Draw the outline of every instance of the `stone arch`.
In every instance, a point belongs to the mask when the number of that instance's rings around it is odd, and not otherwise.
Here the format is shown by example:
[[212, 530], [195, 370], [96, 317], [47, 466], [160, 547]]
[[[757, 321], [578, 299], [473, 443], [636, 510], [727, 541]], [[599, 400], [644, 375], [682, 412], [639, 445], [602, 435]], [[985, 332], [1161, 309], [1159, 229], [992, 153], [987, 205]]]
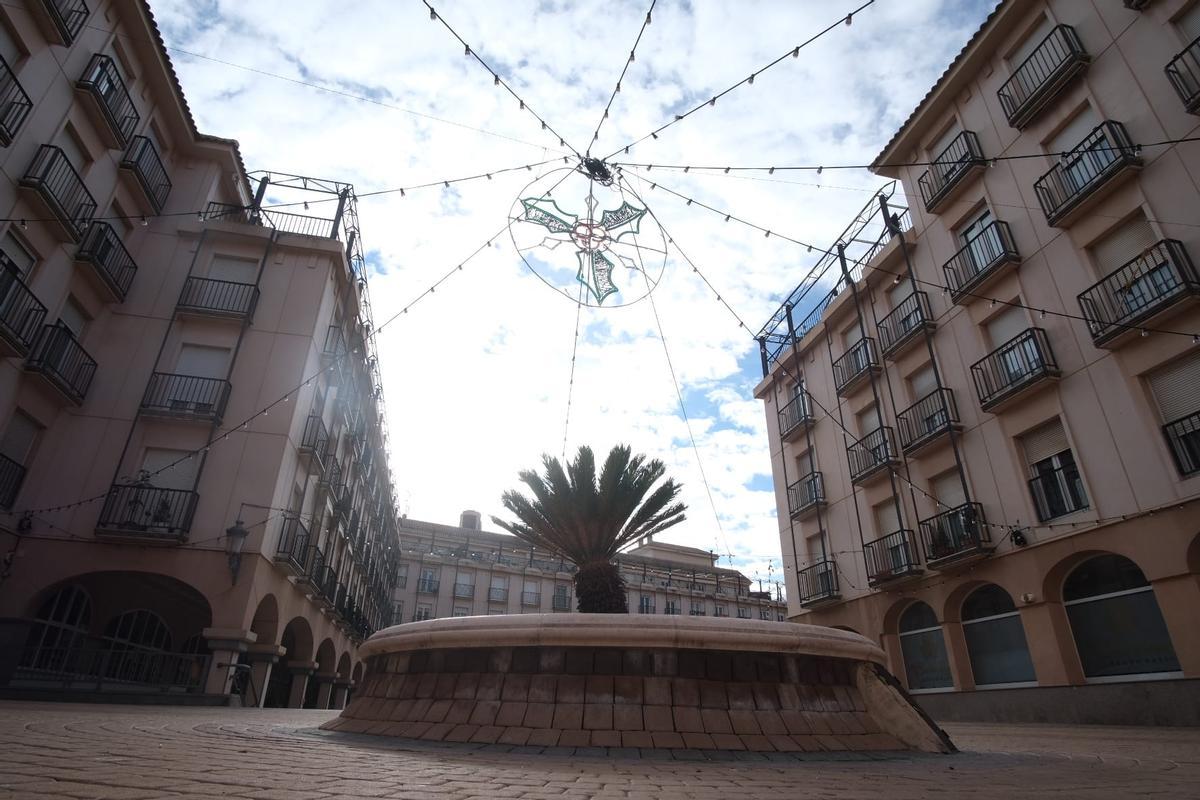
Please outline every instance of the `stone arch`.
[[279, 633], [279, 613], [278, 604], [273, 594], [268, 594], [260, 600], [251, 622], [250, 629], [257, 635], [256, 644], [275, 644]]
[[966, 598], [981, 588], [990, 584], [997, 585], [993, 582], [977, 579], [967, 579], [952, 588], [947, 592], [939, 614], [939, 619], [943, 622], [961, 622], [962, 606]]
[[313, 660], [313, 636], [311, 626], [306, 618], [298, 616], [289, 621], [281, 636], [281, 645], [286, 648], [286, 660], [294, 662], [308, 662]]
[[337, 663], [336, 672], [340, 680], [348, 680], [351, 676], [351, 660], [348, 652], [343, 652]]
[[336, 662], [336, 650], [332, 638], [326, 638], [321, 643], [318, 648], [314, 659], [317, 664], [317, 674], [332, 674], [334, 670]]
[[904, 612], [915, 603], [920, 601], [918, 598], [911, 596], [897, 598], [888, 608], [884, 613], [883, 618], [882, 633], [885, 635], [897, 635], [899, 627], [899, 621]]

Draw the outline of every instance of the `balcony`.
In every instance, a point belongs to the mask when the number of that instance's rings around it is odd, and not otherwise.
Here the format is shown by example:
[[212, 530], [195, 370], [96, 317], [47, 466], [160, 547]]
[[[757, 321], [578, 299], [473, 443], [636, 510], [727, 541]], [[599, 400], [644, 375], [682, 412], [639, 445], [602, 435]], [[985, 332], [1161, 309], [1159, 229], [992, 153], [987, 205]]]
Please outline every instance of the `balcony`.
[[1140, 147], [1132, 143], [1122, 123], [1106, 120], [1099, 125], [1034, 184], [1034, 189], [1049, 226], [1067, 227], [1074, 222], [1088, 209], [1105, 197], [1122, 182], [1118, 178], [1127, 177], [1141, 168]]
[[953, 391], [947, 388], [939, 388], [919, 400], [911, 406], [897, 414], [897, 423], [902, 451], [907, 455], [913, 455], [940, 441], [952, 431], [960, 431], [962, 427], [957, 409]]
[[330, 325], [327, 330], [327, 333], [322, 353], [323, 358], [327, 363], [346, 354], [347, 350], [345, 338], [340, 326], [336, 325]]
[[30, 190], [47, 214], [55, 218], [60, 238], [65, 241], [78, 242], [90, 225], [97, 209], [97, 204], [73, 166], [59, 147], [42, 144], [20, 182], [21, 186]]
[[880, 371], [880, 365], [874, 339], [867, 336], [854, 344], [840, 357], [833, 364], [833, 369], [836, 391], [839, 396], [845, 396], [864, 383], [872, 374]]
[[778, 411], [778, 419], [780, 435], [784, 441], [794, 441], [814, 423], [809, 396], [806, 392], [800, 392]]
[[92, 102], [86, 104], [97, 124], [97, 132], [108, 147], [124, 149], [131, 143], [134, 131], [140, 121], [140, 116], [113, 59], [107, 55], [95, 54], [89, 62], [82, 76], [76, 84], [77, 91]]
[[899, 464], [898, 450], [895, 445], [895, 435], [892, 428], [885, 426], [876, 429], [848, 446], [847, 450], [852, 483], [861, 484], [872, 478], [886, 474], [888, 470]]
[[802, 519], [826, 504], [822, 476], [821, 472], [812, 472], [790, 485], [787, 490], [789, 513], [793, 519]]
[[151, 140], [144, 136], [135, 136], [120, 163], [121, 168], [134, 177], [136, 188], [141, 194], [150, 212], [157, 214], [163, 210], [172, 185], [157, 149]]
[[556, 594], [552, 596], [552, 609], [555, 611], [571, 611], [571, 598], [567, 595], [562, 595]]
[[169, 373], [153, 372], [144, 394], [140, 408], [143, 413], [150, 415], [199, 420], [215, 423], [220, 422], [225, 411], [231, 387], [227, 380]]
[[521, 594], [521, 605], [527, 607], [535, 607], [540, 606], [541, 600], [541, 592], [535, 592], [523, 591]]
[[993, 550], [982, 506], [977, 503], [967, 503], [919, 522], [919, 527], [927, 566], [931, 569], [939, 569], [972, 561], [985, 557]]
[[474, 597], [475, 589], [474, 584], [454, 583], [453, 596], [456, 598], [467, 599], [471, 599]]
[[320, 414], [310, 414], [307, 419], [298, 449], [301, 454], [309, 458], [311, 466], [317, 471], [323, 473], [324, 469], [323, 462], [328, 453], [328, 432]]
[[10, 145], [32, 109], [32, 102], [6, 61], [0, 57], [0, 146], [6, 147]]
[[280, 538], [274, 559], [276, 564], [289, 573], [298, 576], [303, 574], [305, 570], [305, 559], [310, 537], [309, 531], [299, 518], [294, 516], [287, 516], [284, 520], [281, 530]]
[[190, 490], [153, 487], [148, 482], [138, 483], [113, 485], [108, 492], [97, 523], [96, 535], [111, 538], [180, 543], [187, 540], [199, 494]]
[[921, 339], [921, 333], [926, 330], [932, 330], [936, 327], [930, 309], [928, 295], [921, 291], [915, 291], [894, 308], [878, 325], [879, 340], [884, 358], [894, 359], [906, 351]]
[[26, 471], [25, 467], [12, 459], [0, 454], [0, 508], [11, 509], [24, 479]]
[[1163, 432], [1177, 468], [1182, 476], [1187, 477], [1200, 473], [1200, 411], [1169, 423], [1163, 426]]
[[46, 314], [46, 309], [23, 281], [15, 265], [0, 252], [0, 357], [8, 356], [25, 357], [30, 352], [42, 327]]
[[998, 91], [998, 97], [1010, 126], [1021, 130], [1032, 122], [1057, 94], [1090, 63], [1090, 59], [1074, 29], [1066, 24], [1054, 28], [1031, 54], [1014, 70], [1013, 74]]
[[30, 4], [36, 11], [35, 16], [48, 39], [53, 43], [68, 46], [72, 44], [82, 29], [90, 12], [85, 0], [43, 0]]
[[71, 402], [77, 405], [83, 402], [98, 365], [78, 342], [72, 333], [62, 322], [44, 326], [25, 364], [25, 369], [40, 375]]
[[178, 312], [196, 315], [222, 317], [240, 320], [252, 318], [260, 293], [257, 285], [192, 276], [187, 278], [176, 306]]
[[922, 571], [913, 530], [901, 529], [864, 545], [864, 558], [866, 565], [868, 582], [871, 587], [921, 575]]
[[970, 368], [982, 410], [992, 412], [1000, 411], [1027, 394], [1042, 388], [1061, 375], [1045, 332], [1042, 328], [1029, 328], [987, 355]]
[[638, 614], [656, 614], [656, 604], [643, 602], [638, 605]]
[[76, 261], [90, 264], [100, 285], [111, 301], [122, 302], [125, 298], [137, 271], [137, 266], [114, 228], [106, 222], [94, 221], [90, 225], [75, 255]]
[[325, 564], [325, 553], [315, 544], [310, 543], [305, 551], [304, 560], [304, 571], [299, 580], [297, 585], [305, 585], [315, 590], [319, 590], [317, 578], [321, 573]]
[[969, 184], [968, 178], [984, 168], [985, 162], [976, 134], [971, 131], [963, 131], [953, 139], [943, 152], [934, 158], [932, 166], [917, 179], [927, 213], [935, 213]]
[[1043, 522], [1087, 509], [1089, 502], [1077, 467], [1073, 462], [1063, 466], [1040, 471], [1036, 477], [1029, 480], [1029, 486], [1039, 521]]
[[955, 304], [966, 304], [975, 299], [977, 293], [1006, 273], [1008, 269], [1020, 263], [1020, 256], [1015, 246], [1011, 230], [1006, 222], [998, 220], [988, 225], [966, 242], [963, 246], [943, 267], [947, 287]]
[[1078, 295], [1078, 301], [1096, 346], [1115, 347], [1138, 333], [1138, 326], [1151, 323], [1172, 311], [1185, 302], [1193, 302], [1200, 294], [1200, 276], [1181, 242], [1164, 239]]
[[809, 608], [829, 604], [841, 600], [835, 561], [823, 560], [799, 571], [797, 576], [801, 607]]
[[1187, 112], [1193, 114], [1200, 113], [1200, 39], [1196, 39], [1166, 65], [1165, 70], [1167, 77], [1182, 101]]
[[423, 578], [418, 581], [417, 592], [425, 594], [436, 594], [439, 592], [440, 584], [440, 580], [428, 579]]
[[491, 603], [507, 603], [509, 592], [508, 588], [496, 587], [490, 587], [488, 593], [488, 601]]
[[325, 608], [333, 608], [336, 599], [337, 579], [335, 570], [329, 564], [323, 564], [312, 571], [312, 584], [316, 591], [315, 599]]

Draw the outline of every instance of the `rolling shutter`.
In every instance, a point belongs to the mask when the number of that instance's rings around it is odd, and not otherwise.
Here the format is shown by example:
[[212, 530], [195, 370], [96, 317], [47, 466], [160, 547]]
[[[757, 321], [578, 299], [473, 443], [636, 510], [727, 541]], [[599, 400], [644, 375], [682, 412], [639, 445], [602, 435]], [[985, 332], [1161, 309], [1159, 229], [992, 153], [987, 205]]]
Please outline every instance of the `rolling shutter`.
[[932, 393], [938, 387], [932, 366], [926, 366], [908, 378], [914, 402], [918, 401]]
[[881, 537], [897, 531], [901, 528], [896, 508], [895, 502], [889, 501], [874, 507], [874, 514], [877, 534]]
[[1195, 354], [1171, 364], [1157, 371], [1149, 377], [1150, 386], [1157, 402], [1164, 423], [1169, 423], [1190, 415], [1200, 410], [1200, 354]]
[[1033, 430], [1021, 437], [1022, 446], [1025, 453], [1027, 463], [1031, 466], [1064, 451], [1069, 449], [1067, 438], [1060, 420], [1056, 419]]
[[1106, 275], [1110, 273], [1139, 256], [1155, 243], [1156, 238], [1153, 230], [1143, 214], [1139, 213], [1137, 217], [1123, 224], [1092, 247], [1092, 253], [1102, 273]]
[[860, 438], [880, 427], [881, 422], [877, 407], [873, 406], [858, 415], [858, 426]]
[[948, 507], [956, 507], [966, 502], [962, 484], [957, 470], [952, 470], [937, 477], [933, 481], [933, 493], [940, 505], [936, 508], [937, 514], [946, 511]]
[[1200, 37], [1200, 4], [1195, 4], [1178, 19], [1176, 23], [1188, 41], [1192, 41]]
[[214, 255], [209, 268], [208, 277], [212, 279], [249, 284], [255, 284], [259, 265], [257, 260], [223, 255]]
[[1011, 54], [1008, 60], [1014, 69], [1020, 66], [1038, 47], [1054, 27], [1049, 19], [1044, 18], [1041, 22]]
[[1092, 108], [1088, 106], [1083, 109], [1061, 130], [1047, 143], [1047, 149], [1054, 153], [1070, 151], [1077, 146], [1099, 125], [1100, 121]]
[[1028, 320], [1022, 308], [1016, 307], [1011, 307], [989, 321], [986, 326], [993, 348], [997, 348], [1009, 341], [1028, 328]]
[[151, 481], [153, 486], [161, 488], [191, 490], [195, 481], [195, 470], [199, 459], [187, 458], [187, 451], [152, 448], [146, 448], [143, 457], [142, 468], [153, 475]]

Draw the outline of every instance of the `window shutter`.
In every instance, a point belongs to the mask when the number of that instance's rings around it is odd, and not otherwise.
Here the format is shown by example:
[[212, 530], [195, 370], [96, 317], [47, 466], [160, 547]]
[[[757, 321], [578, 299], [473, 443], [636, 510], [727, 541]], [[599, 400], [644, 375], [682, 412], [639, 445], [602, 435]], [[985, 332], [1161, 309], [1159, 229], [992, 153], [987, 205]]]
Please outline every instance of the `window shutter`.
[[1069, 446], [1066, 435], [1060, 420], [1056, 419], [1037, 428], [1022, 436], [1021, 441], [1025, 454], [1027, 464], [1031, 466], [1068, 449]]
[[152, 448], [147, 448], [143, 457], [142, 468], [153, 475], [150, 480], [153, 486], [161, 488], [191, 490], [195, 479], [195, 470], [198, 459], [192, 458], [185, 458], [187, 451]]
[[18, 273], [23, 276], [27, 276], [36, 262], [36, 260], [24, 245], [19, 242], [11, 233], [7, 233], [0, 244], [0, 249], [8, 258], [17, 269]]
[[34, 420], [21, 411], [16, 411], [11, 418], [0, 442], [0, 453], [18, 464], [27, 466], [26, 461], [41, 428]]
[[258, 260], [222, 255], [214, 255], [209, 268], [208, 277], [212, 279], [251, 284], [255, 283], [258, 270]]
[[1089, 106], [1083, 109], [1061, 130], [1047, 143], [1048, 150], [1055, 153], [1069, 151], [1077, 146], [1099, 125], [1100, 121], [1093, 109]]
[[181, 349], [176, 367], [176, 373], [196, 377], [225, 379], [231, 351], [226, 348], [184, 344]]
[[843, 339], [845, 343], [845, 348], [847, 352], [858, 342], [863, 338], [861, 326], [857, 322], [843, 332]]
[[1156, 238], [1153, 230], [1143, 214], [1139, 213], [1137, 217], [1128, 221], [1094, 245], [1091, 249], [1102, 274], [1110, 273], [1139, 256], [1155, 243]]
[[927, 366], [912, 375], [909, 379], [912, 395], [913, 403], [927, 396], [937, 388], [937, 384], [932, 366]]
[[933, 481], [933, 493], [939, 503], [935, 513], [941, 513], [951, 508], [961, 505], [966, 502], [961, 480], [956, 469], [936, 477]]
[[914, 289], [910, 280], [907, 277], [902, 279], [900, 283], [894, 286], [888, 293], [889, 302], [892, 309], [896, 308], [914, 293]]
[[1150, 376], [1149, 381], [1164, 423], [1168, 423], [1190, 415], [1200, 410], [1200, 354], [1195, 354], [1164, 367]]
[[1023, 309], [1016, 307], [1011, 307], [995, 317], [986, 324], [987, 331], [993, 348], [999, 347], [1012, 339], [1029, 327], [1028, 320]]
[[895, 503], [890, 501], [874, 507], [874, 515], [876, 523], [876, 529], [878, 536], [883, 537], [900, 529], [900, 525]]
[[858, 415], [858, 424], [860, 436], [864, 436], [880, 427], [881, 422], [877, 407], [873, 406]]
[[1049, 19], [1043, 18], [1042, 22], [1038, 25], [1014, 51], [1008, 60], [1014, 70], [1019, 67], [1034, 51], [1042, 42], [1054, 27]]
[[1183, 33], [1186, 38], [1190, 41], [1200, 38], [1200, 4], [1195, 4], [1177, 20], [1177, 25]]
[[928, 152], [930, 160], [935, 160], [943, 153], [950, 144], [961, 132], [956, 125], [952, 125], [943, 135], [929, 145]]

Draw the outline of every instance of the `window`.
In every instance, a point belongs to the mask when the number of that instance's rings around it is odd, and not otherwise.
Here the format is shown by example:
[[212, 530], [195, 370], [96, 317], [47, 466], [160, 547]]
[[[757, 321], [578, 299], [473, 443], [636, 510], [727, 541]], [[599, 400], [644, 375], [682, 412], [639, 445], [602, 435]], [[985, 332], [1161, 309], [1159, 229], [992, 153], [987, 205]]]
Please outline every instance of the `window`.
[[856, 415], [857, 423], [857, 428], [860, 438], [878, 429], [881, 423], [879, 413], [877, 407], [874, 404]]
[[468, 616], [469, 612], [468, 608], [464, 606], [454, 606], [452, 613], [453, 617], [464, 617]]
[[706, 616], [705, 604], [701, 601], [694, 601], [690, 601], [690, 607], [689, 614], [692, 616]]
[[777, 613], [777, 617], [776, 621], [781, 622], [787, 621], [785, 619], [785, 615], [782, 613]]
[[435, 593], [439, 590], [440, 576], [440, 571], [438, 568], [426, 567], [422, 567], [418, 587], [418, 591], [428, 593]]
[[76, 339], [81, 339], [83, 335], [90, 318], [81, 305], [73, 296], [68, 296], [60, 312], [59, 321], [69, 329]]
[[155, 613], [146, 609], [138, 609], [125, 612], [110, 620], [105, 628], [104, 637], [117, 649], [133, 649], [167, 651], [172, 650], [172, 636], [165, 622]]
[[942, 629], [932, 609], [925, 603], [919, 601], [912, 604], [902, 615], [899, 622], [899, 636], [905, 670], [910, 691], [953, 687], [953, 682], [948, 662]]
[[943, 133], [939, 138], [930, 143], [927, 151], [931, 161], [935, 162], [932, 167], [938, 185], [944, 185], [958, 168], [958, 162], [952, 159], [955, 154], [946, 152], [953, 141], [961, 132], [957, 126], [952, 124]]
[[0, 454], [18, 464], [26, 467], [43, 426], [18, 408], [9, 421], [0, 440]]
[[740, 619], [750, 619], [751, 617], [750, 609], [743, 607], [738, 606], [737, 611], [737, 617]]
[[845, 352], [851, 354], [847, 360], [847, 376], [855, 375], [868, 367], [869, 352], [866, 346], [861, 344], [863, 340], [863, 334], [861, 326], [856, 323], [842, 333], [845, 344]]
[[1114, 678], [1120, 676], [1179, 672], [1180, 666], [1153, 590], [1140, 569], [1131, 560], [1112, 554], [1095, 556], [1080, 565], [1066, 578], [1063, 589], [1063, 599], [1085, 676], [1094, 679]]
[[183, 344], [176, 360], [175, 372], [178, 374], [204, 378], [225, 379], [228, 371], [232, 351], [228, 348], [194, 344]]
[[638, 609], [640, 614], [654, 613], [655, 609], [654, 597], [651, 595], [641, 594], [639, 600]]
[[1020, 616], [1011, 598], [1005, 590], [991, 583], [975, 590], [964, 601], [961, 614], [963, 631], [976, 686], [990, 686], [1032, 682], [1036, 680]]
[[717, 617], [728, 617], [728, 607], [725, 605], [719, 604], [714, 607], [714, 615]]
[[21, 662], [22, 666], [41, 670], [58, 671], [73, 666], [77, 655], [71, 652], [85, 641], [90, 629], [92, 608], [90, 597], [83, 588], [74, 583], [61, 588], [43, 602], [36, 616], [37, 623], [31, 625]]
[[1083, 149], [1077, 150], [1100, 123], [1098, 116], [1090, 106], [1085, 106], [1061, 129], [1046, 144], [1049, 154], [1062, 153], [1059, 157], [1064, 194], [1070, 195], [1080, 192], [1109, 164], [1116, 160], [1120, 155], [1119, 151], [1110, 147], [1108, 141], [1102, 136], [1092, 140], [1092, 144]]
[[432, 606], [428, 604], [417, 604], [414, 616], [414, 621], [418, 621], [427, 620], [432, 618]]
[[195, 472], [198, 460], [190, 457], [189, 451], [157, 448], [147, 448], [143, 455], [142, 470], [151, 476], [149, 480], [152, 485], [159, 488], [182, 490], [192, 490], [195, 482]]
[[932, 365], [927, 365], [908, 377], [909, 390], [911, 401], [915, 403], [927, 396], [937, 389], [937, 382]]
[[933, 478], [931, 482], [931, 490], [937, 501], [936, 513], [940, 513], [959, 506], [967, 502], [967, 498], [964, 489], [958, 470], [954, 469], [941, 474]]
[[407, 580], [409, 568], [409, 563], [402, 563], [397, 566], [397, 588], [404, 589], [407, 585]]
[[1008, 384], [1016, 383], [1035, 372], [1043, 366], [1041, 353], [1033, 339], [1028, 339], [1018, 342], [1012, 341], [1029, 327], [1025, 310], [1019, 307], [1010, 307], [986, 322], [986, 328], [993, 350], [999, 350], [999, 366], [1003, 373], [1000, 377]]
[[964, 253], [975, 273], [980, 272], [991, 263], [1001, 252], [996, 243], [993, 236], [984, 234], [985, 229], [995, 221], [989, 208], [984, 208], [978, 212], [956, 232], [961, 246], [966, 248]]
[[472, 571], [461, 571], [457, 573], [455, 580], [454, 593], [456, 597], [463, 598], [469, 598], [474, 596], [475, 573]]
[[668, 615], [678, 615], [681, 613], [680, 604], [680, 600], [677, 598], [667, 598], [664, 609], [664, 613]]
[[63, 153], [71, 165], [80, 176], [92, 160], [78, 133], [69, 122], [57, 138], [55, 143]]
[[[898, 532], [902, 527], [896, 505], [894, 500], [890, 499], [873, 507], [877, 538], [882, 538]], [[908, 548], [904, 537], [896, 536], [888, 540], [885, 557], [892, 571], [903, 571], [911, 566]]]
[[3, 265], [11, 269], [24, 279], [28, 276], [37, 262], [36, 258], [28, 247], [9, 230], [0, 241], [0, 252], [3, 256], [4, 261]]
[[1164, 425], [1163, 430], [1178, 470], [1184, 477], [1200, 472], [1200, 354], [1193, 354], [1161, 368], [1148, 376], [1148, 381]]
[[759, 609], [759, 616], [760, 620], [769, 621], [771, 620], [771, 612], [767, 609]]
[[215, 254], [210, 263], [207, 277], [210, 279], [247, 284], [255, 284], [260, 263], [255, 259], [227, 255]]
[[1050, 33], [1054, 26], [1050, 20], [1043, 16], [1040, 21], [1013, 50], [1006, 59], [1012, 69], [1019, 68], [1025, 61], [1040, 45]]
[[6, 22], [0, 21], [0, 55], [11, 68], [15, 68], [19, 61], [25, 57], [25, 52], [23, 47], [18, 43], [19, 39], [9, 28]]
[[1020, 437], [1031, 474], [1030, 487], [1040, 521], [1044, 521], [1088, 508], [1088, 499], [1060, 420], [1056, 419]]

